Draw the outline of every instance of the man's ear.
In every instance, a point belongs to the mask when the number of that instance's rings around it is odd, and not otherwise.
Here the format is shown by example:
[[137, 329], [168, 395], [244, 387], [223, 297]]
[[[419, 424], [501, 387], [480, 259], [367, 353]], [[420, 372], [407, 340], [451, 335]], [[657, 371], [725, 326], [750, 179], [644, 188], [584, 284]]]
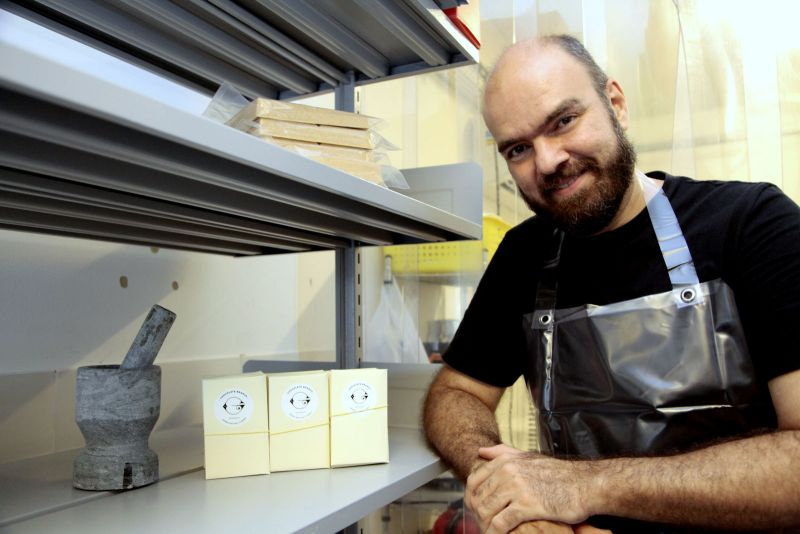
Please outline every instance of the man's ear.
[[609, 79], [606, 84], [605, 91], [606, 95], [610, 102], [612, 108], [621, 126], [624, 130], [628, 128], [629, 124], [628, 110], [625, 96], [621, 87], [617, 81], [613, 79]]

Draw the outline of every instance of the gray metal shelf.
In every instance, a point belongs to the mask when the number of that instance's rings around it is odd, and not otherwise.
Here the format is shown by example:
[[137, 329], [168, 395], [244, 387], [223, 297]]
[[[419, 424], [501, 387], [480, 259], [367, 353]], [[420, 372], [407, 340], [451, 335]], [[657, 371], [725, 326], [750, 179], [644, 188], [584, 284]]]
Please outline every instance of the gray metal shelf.
[[166, 104], [88, 70], [77, 69], [0, 37], [0, 200], [0, 227], [237, 255], [249, 255], [340, 248], [348, 246], [476, 238], [480, 236], [480, 221], [465, 219], [297, 155], [215, 122]]
[[449, 21], [433, 0], [17, 0], [13, 0], [6, 8], [127, 59], [190, 83], [213, 90], [226, 81], [250, 97], [284, 98], [329, 90], [354, 79], [357, 84], [397, 76], [477, 62], [478, 51]]

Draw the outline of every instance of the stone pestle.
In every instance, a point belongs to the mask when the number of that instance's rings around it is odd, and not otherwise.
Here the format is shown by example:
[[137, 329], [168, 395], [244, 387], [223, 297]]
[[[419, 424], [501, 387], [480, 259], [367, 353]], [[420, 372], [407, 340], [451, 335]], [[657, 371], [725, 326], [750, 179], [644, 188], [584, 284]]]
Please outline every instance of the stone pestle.
[[176, 317], [175, 313], [155, 304], [151, 309], [121, 364], [119, 369], [132, 369], [145, 368], [152, 365]]

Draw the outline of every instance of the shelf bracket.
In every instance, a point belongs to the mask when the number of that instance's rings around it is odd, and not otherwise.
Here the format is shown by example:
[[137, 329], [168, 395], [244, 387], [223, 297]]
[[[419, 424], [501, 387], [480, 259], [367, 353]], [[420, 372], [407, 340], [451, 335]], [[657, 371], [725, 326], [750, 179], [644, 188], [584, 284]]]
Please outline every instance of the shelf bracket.
[[356, 323], [357, 319], [357, 306], [356, 279], [357, 274], [356, 263], [357, 249], [354, 244], [348, 247], [335, 249], [336, 302], [336, 348], [337, 368], [358, 368], [358, 363], [356, 355], [357, 331]]
[[335, 104], [335, 109], [340, 111], [355, 112], [355, 76], [352, 71], [348, 71], [346, 74], [348, 81], [339, 84], [334, 91]]

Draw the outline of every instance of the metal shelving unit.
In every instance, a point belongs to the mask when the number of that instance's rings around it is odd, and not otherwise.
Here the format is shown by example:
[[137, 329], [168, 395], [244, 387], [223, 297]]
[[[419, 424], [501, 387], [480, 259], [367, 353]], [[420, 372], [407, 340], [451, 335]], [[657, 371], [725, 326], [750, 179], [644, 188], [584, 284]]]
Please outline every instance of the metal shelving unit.
[[82, 72], [0, 38], [0, 98], [5, 103], [0, 111], [0, 183], [3, 210], [0, 223], [7, 227], [241, 255], [340, 248], [353, 244], [379, 245], [397, 242], [434, 241], [474, 237], [480, 233], [480, 226], [388, 189], [371, 184], [199, 116], [175, 108], [89, 72]]
[[451, 23], [433, 0], [91, 0], [16, 0], [0, 4], [7, 9], [121, 57], [181, 81], [214, 90], [225, 80], [250, 97], [286, 98], [327, 90], [352, 82], [357, 84], [458, 65], [477, 62], [478, 51]]
[[[41, 42], [33, 46], [10, 27], [21, 21], [65, 35], [118, 62], [114, 69], [168, 80], [194, 94], [211, 95], [222, 82], [229, 82], [246, 95], [283, 98], [334, 90], [340, 107], [348, 107], [355, 85], [477, 61], [477, 51], [461, 36], [431, 0], [64, 0], [0, 1], [0, 228], [240, 256], [336, 249], [337, 321], [337, 367], [355, 367], [356, 246], [481, 238], [480, 216], [464, 217], [363, 180], [274, 146], [164, 101], [138, 83], [128, 84], [100, 64], [69, 57]], [[330, 487], [364, 483], [364, 494], [344, 503], [325, 501], [324, 514], [308, 524], [287, 523], [287, 529], [342, 528], [374, 507], [384, 504], [441, 473], [443, 467], [414, 432], [393, 434], [392, 464], [331, 472], [286, 476], [298, 488], [312, 481], [317, 501], [331, 498]], [[194, 472], [142, 490], [50, 513], [52, 502], [37, 507], [44, 516], [10, 526], [15, 529], [65, 519], [106, 527], [100, 508], [141, 506], [150, 509], [149, 500], [192, 499], [215, 492]], [[259, 521], [260, 493], [279, 490], [280, 477], [226, 481], [223, 485], [237, 488], [254, 499], [247, 525]], [[425, 169], [409, 171], [410, 182], [426, 183]], [[218, 508], [222, 518], [226, 511], [224, 502]], [[164, 519], [174, 510], [166, 506]]]

